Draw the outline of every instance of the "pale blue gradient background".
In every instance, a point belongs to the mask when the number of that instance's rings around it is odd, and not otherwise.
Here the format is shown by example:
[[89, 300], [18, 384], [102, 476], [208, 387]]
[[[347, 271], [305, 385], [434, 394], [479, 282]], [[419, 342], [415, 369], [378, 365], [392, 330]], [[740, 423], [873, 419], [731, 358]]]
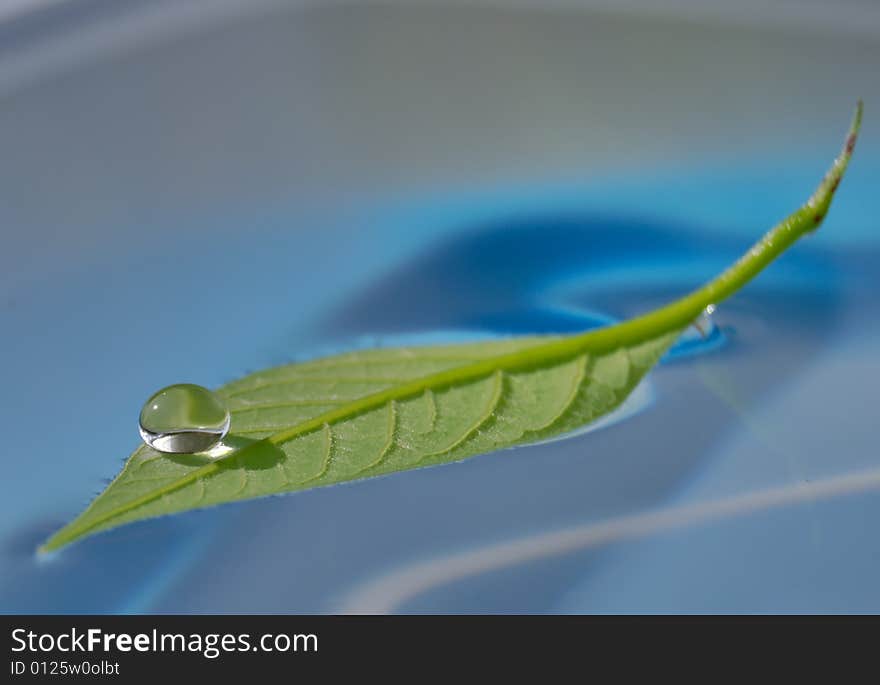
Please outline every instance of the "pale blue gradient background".
[[[337, 610], [362, 584], [420, 561], [616, 516], [879, 467], [875, 436], [879, 333], [880, 235], [873, 210], [880, 160], [876, 134], [880, 34], [869, 6], [841, 3], [825, 29], [809, 18], [823, 9], [788, 15], [789, 1], [732, 15], [703, 9], [662, 12], [573, 2], [539, 10], [529, 3], [414, 6], [177, 4], [87, 2], [17, 16], [0, 24], [0, 436], [0, 610], [7, 612], [320, 612]], [[617, 425], [569, 440], [494, 454], [461, 464], [140, 523], [90, 539], [49, 560], [36, 560], [32, 550], [49, 532], [79, 511], [136, 444], [137, 411], [151, 391], [176, 381], [215, 386], [248, 371], [302, 356], [396, 335], [454, 331], [474, 335], [569, 329], [652, 307], [709, 277], [806, 197], [838, 148], [857, 96], [866, 99], [865, 134], [826, 225], [719, 310], [727, 342], [721, 349], [665, 364], [652, 376], [652, 405]], [[669, 532], [439, 585], [397, 611], [878, 611], [880, 494], [868, 493]]]

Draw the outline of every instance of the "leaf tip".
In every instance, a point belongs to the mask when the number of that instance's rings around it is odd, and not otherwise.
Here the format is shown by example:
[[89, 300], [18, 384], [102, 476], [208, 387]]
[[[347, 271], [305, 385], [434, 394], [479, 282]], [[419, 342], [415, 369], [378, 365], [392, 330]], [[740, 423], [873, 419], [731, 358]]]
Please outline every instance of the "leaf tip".
[[38, 559], [45, 559], [57, 552], [58, 546], [52, 544], [52, 536], [36, 548], [35, 554]]
[[857, 101], [855, 110], [845, 143], [844, 150], [841, 156], [850, 156], [853, 151], [861, 128], [864, 106], [863, 100], [860, 97]]
[[815, 231], [821, 224], [826, 216], [833, 197], [843, 177], [853, 153], [860, 130], [864, 107], [862, 99], [858, 99], [856, 105], [854, 114], [841, 151], [834, 161], [819, 185], [804, 207], [811, 215], [801, 230], [808, 233]]
[[37, 547], [34, 553], [35, 558], [38, 563], [45, 563], [50, 561], [55, 558], [57, 554], [57, 550], [50, 548], [46, 542]]
[[40, 559], [46, 559], [52, 557], [65, 547], [76, 540], [78, 536], [72, 536], [68, 534], [70, 527], [70, 523], [56, 531], [37, 547], [35, 551], [36, 556]]

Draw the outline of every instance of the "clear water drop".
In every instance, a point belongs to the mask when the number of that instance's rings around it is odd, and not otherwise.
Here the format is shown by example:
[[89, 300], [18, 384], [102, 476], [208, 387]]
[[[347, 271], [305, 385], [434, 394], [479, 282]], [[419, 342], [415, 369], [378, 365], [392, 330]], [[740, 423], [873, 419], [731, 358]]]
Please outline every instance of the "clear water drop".
[[714, 304], [709, 304], [704, 310], [694, 323], [691, 326], [696, 329], [703, 339], [706, 339], [715, 331], [716, 327], [714, 320], [712, 316], [715, 311], [716, 307]]
[[203, 452], [217, 445], [228, 432], [230, 424], [230, 414], [220, 397], [210, 390], [196, 384], [175, 384], [159, 390], [148, 399], [141, 411], [139, 421], [140, 434], [147, 445], [161, 452], [178, 454]]
[[710, 351], [725, 344], [725, 336], [721, 329], [716, 323], [713, 315], [716, 309], [715, 305], [709, 305], [693, 323], [684, 331], [668, 353], [668, 358], [688, 357]]

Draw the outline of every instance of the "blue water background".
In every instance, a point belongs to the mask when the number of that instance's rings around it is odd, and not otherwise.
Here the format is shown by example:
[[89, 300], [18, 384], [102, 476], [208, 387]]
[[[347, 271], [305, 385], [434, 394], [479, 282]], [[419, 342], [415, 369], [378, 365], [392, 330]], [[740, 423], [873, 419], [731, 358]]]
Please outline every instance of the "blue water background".
[[[6, 328], [1, 355], [11, 360], [3, 390], [6, 475], [3, 495], [2, 602], [4, 611], [329, 611], [360, 582], [421, 558], [660, 505], [713, 497], [877, 465], [874, 436], [879, 256], [877, 242], [864, 240], [857, 197], [869, 192], [878, 157], [862, 152], [823, 231], [799, 245], [750, 287], [720, 307], [715, 320], [725, 333], [725, 344], [698, 357], [666, 362], [653, 376], [654, 404], [616, 426], [554, 444], [506, 451], [455, 465], [140, 523], [92, 538], [44, 562], [32, 554], [37, 542], [82, 507], [136, 442], [136, 411], [151, 389], [180, 380], [216, 385], [249, 371], [302, 355], [438, 330], [443, 340], [468, 331], [474, 335], [570, 331], [650, 307], [697, 284], [734, 258], [788, 197], [803, 175], [797, 166], [780, 171], [779, 197], [761, 196], [749, 173], [702, 174], [694, 184], [723, 188], [726, 201], [702, 192], [685, 193], [678, 213], [665, 211], [662, 201], [689, 179], [619, 188], [620, 201], [604, 189], [502, 194], [458, 207], [454, 197], [426, 202], [415, 214], [397, 209], [373, 216], [358, 268], [302, 254], [300, 237], [284, 232], [282, 216], [263, 246], [231, 233], [222, 243], [161, 246], [67, 278], [64, 289], [49, 281], [4, 304]], [[411, 610], [873, 610], [880, 607], [873, 581], [879, 559], [870, 521], [880, 513], [877, 495], [859, 495], [665, 534], [440, 588], [414, 602]], [[353, 229], [342, 225], [329, 228], [311, 249], [332, 256], [332, 243]], [[748, 212], [728, 198], [752, 197]], [[397, 236], [416, 229], [420, 240], [398, 241]], [[51, 335], [33, 335], [51, 324]]]
[[[825, 59], [824, 40], [739, 33], [663, 35], [668, 27], [642, 27], [634, 34], [648, 57], [607, 58], [621, 41], [600, 27], [588, 41], [573, 21], [524, 17], [509, 43], [488, 44], [491, 22], [450, 24], [496, 57], [479, 64], [488, 76], [431, 57], [465, 61], [466, 52], [413, 39], [398, 48], [425, 57], [412, 74], [365, 39], [349, 63], [318, 21], [299, 31], [293, 19], [253, 29], [248, 51], [229, 49], [234, 30], [206, 44], [149, 51], [2, 96], [0, 331], [0, 612], [331, 612], [354, 607], [363, 587], [425, 561], [438, 569], [448, 557], [630, 515], [880, 468], [875, 433], [880, 365], [880, 236], [874, 211], [880, 154], [874, 130], [880, 105], [870, 90], [880, 53], [868, 40], [834, 52], [848, 71]], [[836, 149], [855, 93], [868, 98], [865, 134], [827, 222], [717, 311], [719, 338], [660, 364], [625, 420], [570, 439], [495, 453], [456, 464], [142, 522], [90, 538], [46, 560], [35, 557], [35, 546], [87, 504], [137, 444], [136, 418], [144, 398], [163, 385], [185, 381], [214, 386], [271, 365], [354, 346], [575, 330], [647, 310], [691, 289], [738, 257], [763, 231], [806, 199]], [[439, 583], [388, 607], [392, 611], [609, 612], [634, 611], [880, 611], [879, 494], [871, 491], [746, 513], [541, 558]], [[572, 48], [600, 50], [599, 65], [618, 64], [622, 72], [595, 92], [578, 79], [592, 78]], [[737, 136], [749, 127], [765, 144], [733, 155], [714, 117], [724, 118]], [[673, 65], [663, 89], [634, 85], [659, 55]], [[679, 58], [677, 49], [707, 56], [710, 75], [698, 82], [699, 60]], [[425, 98], [446, 83], [472, 97]], [[302, 140], [284, 126], [301, 115], [310, 128]], [[389, 40], [418, 28], [389, 18]], [[455, 77], [433, 83], [418, 70], [446, 70]], [[375, 129], [401, 147], [372, 146]], [[516, 99], [531, 73], [535, 96]], [[617, 136], [601, 132], [609, 117], [621, 125]], [[337, 17], [351, 38], [362, 24]], [[561, 115], [580, 106], [595, 118]], [[688, 144], [719, 140], [717, 151]]]

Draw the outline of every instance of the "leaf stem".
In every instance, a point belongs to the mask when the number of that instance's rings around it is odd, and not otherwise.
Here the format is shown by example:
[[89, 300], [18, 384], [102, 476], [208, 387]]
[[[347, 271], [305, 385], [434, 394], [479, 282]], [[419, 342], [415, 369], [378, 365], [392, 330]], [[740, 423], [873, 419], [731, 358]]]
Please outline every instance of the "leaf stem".
[[719, 276], [688, 295], [661, 308], [628, 321], [545, 343], [523, 350], [440, 372], [369, 395], [274, 434], [267, 439], [278, 445], [329, 424], [381, 406], [389, 401], [404, 399], [432, 389], [483, 378], [498, 370], [506, 371], [572, 357], [587, 353], [601, 353], [616, 347], [632, 344], [686, 328], [710, 305], [717, 304], [745, 285], [800, 237], [817, 229], [824, 219], [834, 194], [850, 160], [861, 123], [863, 103], [859, 100], [842, 150], [813, 194], [804, 205], [769, 231], [743, 256]]
[[623, 344], [688, 326], [710, 305], [719, 303], [744, 286], [799, 238], [816, 230], [825, 218], [834, 194], [849, 163], [861, 125], [863, 104], [859, 99], [843, 148], [815, 191], [803, 206], [767, 232], [748, 252], [716, 278], [688, 295], [661, 308], [625, 322], [594, 332], [582, 333], [577, 339], [594, 346], [613, 339], [615, 344]]

